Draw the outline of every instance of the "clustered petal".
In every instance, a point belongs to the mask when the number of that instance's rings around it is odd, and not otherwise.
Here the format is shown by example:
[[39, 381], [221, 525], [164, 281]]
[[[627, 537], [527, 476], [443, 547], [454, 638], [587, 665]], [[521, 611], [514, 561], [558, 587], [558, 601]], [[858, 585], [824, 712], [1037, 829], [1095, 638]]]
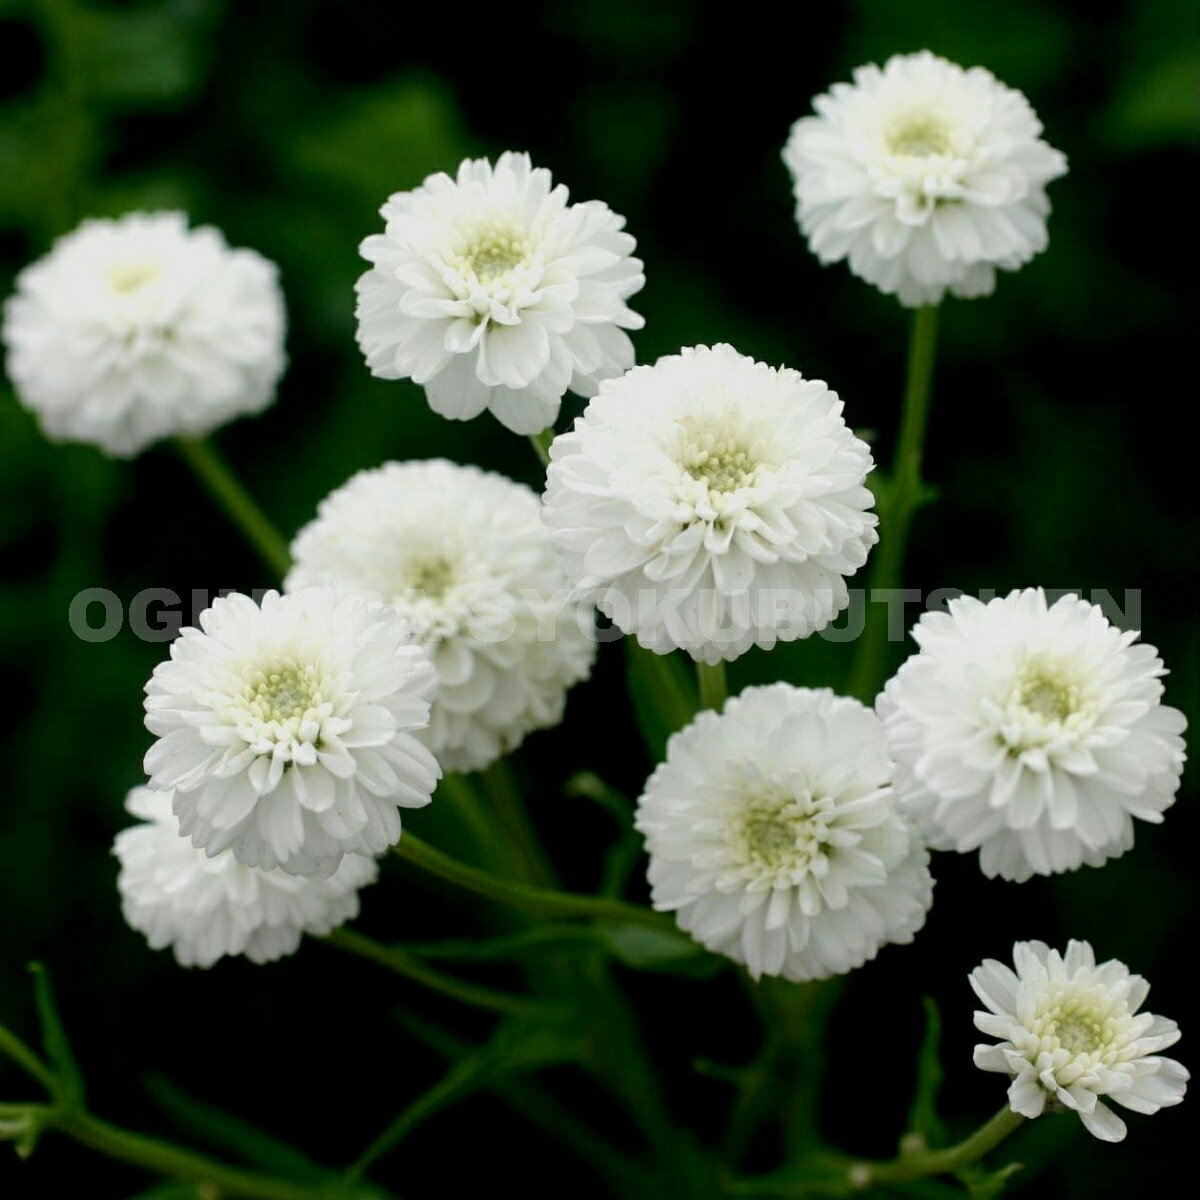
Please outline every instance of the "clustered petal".
[[921, 650], [906, 661], [876, 702], [896, 765], [897, 796], [934, 848], [979, 852], [984, 874], [1015, 880], [1102, 864], [1133, 846], [1135, 818], [1158, 824], [1174, 800], [1185, 758], [1183, 713], [1161, 703], [1165, 669], [1154, 648], [1111, 625], [1099, 608], [1071, 594], [1049, 605], [1042, 589], [1026, 589], [985, 603], [967, 596], [950, 601], [947, 613], [926, 613], [912, 631]]
[[152, 788], [173, 791], [173, 808], [183, 834], [212, 857], [229, 848], [246, 865], [320, 877], [332, 876], [345, 854], [380, 854], [400, 838], [399, 808], [427, 805], [441, 770], [418, 736], [427, 724], [437, 681], [427, 651], [412, 643], [407, 624], [392, 608], [362, 595], [330, 587], [308, 589], [286, 596], [267, 591], [260, 606], [241, 593], [221, 597], [172, 643], [170, 658], [157, 667], [146, 687], [146, 726], [158, 738], [144, 759]]
[[416, 641], [430, 650], [440, 683], [424, 739], [447, 770], [478, 770], [515, 748], [531, 730], [556, 725], [562, 718], [567, 689], [588, 676], [595, 653], [590, 609], [570, 601], [563, 571], [539, 518], [540, 500], [529, 488], [492, 473], [440, 460], [391, 464], [358, 473], [321, 503], [318, 517], [298, 534], [292, 548], [294, 566], [285, 584], [289, 590], [324, 583], [365, 589], [387, 601], [408, 621]]
[[553, 185], [549, 171], [533, 167], [527, 154], [507, 152], [493, 165], [484, 159], [463, 161], [455, 179], [443, 173], [431, 175], [415, 190], [393, 194], [381, 210], [386, 231], [364, 240], [360, 252], [372, 266], [358, 281], [358, 341], [372, 373], [384, 379], [410, 378], [424, 386], [433, 411], [451, 419], [470, 419], [488, 408], [507, 427], [519, 433], [535, 434], [552, 424], [567, 389], [590, 396], [601, 379], [620, 373], [634, 363], [632, 344], [624, 331], [644, 324], [625, 302], [643, 286], [642, 263], [632, 256], [636, 241], [623, 230], [624, 220], [599, 201], [570, 204], [566, 187]]
[[891, 57], [882, 69], [872, 64], [855, 70], [853, 84], [839, 84], [814, 101], [815, 114], [796, 121], [783, 155], [793, 177], [797, 222], [822, 263], [847, 260], [851, 271], [908, 306], [937, 304], [947, 291], [964, 298], [991, 294], [997, 269], [1016, 270], [1047, 246], [1048, 183], [1066, 172], [1066, 158], [1041, 139], [1042, 127], [1026, 98], [981, 67], [966, 69], [926, 52]]
[[124, 916], [131, 927], [144, 934], [153, 950], [170, 947], [181, 966], [210, 967], [223, 956], [244, 955], [254, 963], [270, 962], [295, 952], [303, 934], [322, 936], [359, 913], [358, 890], [376, 880], [377, 865], [370, 857], [347, 854], [329, 878], [308, 878], [276, 870], [265, 871], [241, 863], [229, 849], [209, 857], [182, 835], [172, 808], [173, 793], [140, 787], [130, 792], [125, 806], [140, 822], [119, 832], [112, 848], [120, 863], [118, 882]]
[[846, 427], [839, 398], [823, 382], [806, 380], [795, 370], [767, 367], [725, 345], [690, 348], [604, 384], [574, 428], [553, 441], [543, 517], [574, 585], [620, 628], [660, 654], [679, 647], [705, 662], [736, 658], [753, 644], [766, 648], [822, 629], [849, 603], [845, 579], [861, 567], [877, 538], [872, 496], [863, 481], [874, 466], [867, 446]]
[[1001, 1042], [975, 1046], [975, 1063], [980, 1069], [1010, 1075], [1009, 1104], [1013, 1111], [1030, 1118], [1039, 1117], [1048, 1105], [1076, 1112], [1089, 1132], [1104, 1141], [1122, 1141], [1127, 1126], [1102, 1100], [1107, 1098], [1135, 1112], [1151, 1114], [1182, 1101], [1190, 1073], [1178, 1062], [1159, 1053], [1180, 1039], [1176, 1022], [1140, 1010], [1150, 986], [1116, 959], [1097, 965], [1092, 947], [1086, 942], [1072, 940], [1063, 954], [1038, 941], [1015, 943], [1013, 969], [995, 960], [987, 960], [970, 975], [970, 983], [987, 1010], [975, 1012], [976, 1028]]
[[284, 365], [285, 312], [275, 266], [251, 250], [229, 248], [220, 232], [208, 226], [189, 230], [183, 213], [131, 213], [116, 220], [91, 219], [55, 242], [49, 254], [23, 270], [6, 305], [3, 331], [8, 373], [22, 402], [38, 416], [45, 433], [54, 440], [90, 442], [114, 457], [132, 456], [163, 437], [200, 437], [237, 416], [259, 412], [270, 404]]
[[859, 702], [832, 693], [780, 684], [746, 689], [718, 714], [707, 710], [670, 739], [665, 762], [654, 771], [637, 805], [636, 826], [646, 839], [654, 907], [675, 913], [679, 926], [708, 948], [745, 964], [754, 978], [764, 974], [806, 981], [846, 972], [872, 958], [885, 943], [908, 943], [924, 923], [933, 889], [925, 847], [894, 804], [890, 787], [891, 766], [877, 718]]

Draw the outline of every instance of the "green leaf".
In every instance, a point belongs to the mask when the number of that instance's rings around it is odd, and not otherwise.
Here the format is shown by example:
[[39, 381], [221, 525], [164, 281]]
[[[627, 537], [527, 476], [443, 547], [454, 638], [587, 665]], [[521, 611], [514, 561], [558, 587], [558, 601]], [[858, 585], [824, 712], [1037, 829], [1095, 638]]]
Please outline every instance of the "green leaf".
[[238, 1116], [189, 1096], [167, 1078], [156, 1073], [148, 1073], [143, 1080], [143, 1084], [158, 1106], [173, 1118], [183, 1130], [214, 1148], [231, 1153], [246, 1163], [282, 1175], [299, 1179], [320, 1178], [328, 1172], [296, 1148]]
[[725, 960], [709, 952], [685, 935], [669, 931], [662, 931], [643, 926], [606, 923], [597, 923], [596, 930], [606, 948], [619, 963], [633, 969], [702, 979], [712, 977], [726, 966]]
[[914, 1097], [909, 1116], [908, 1129], [922, 1136], [927, 1144], [935, 1146], [945, 1143], [945, 1129], [937, 1111], [937, 1100], [943, 1076], [940, 1057], [941, 1018], [936, 1002], [927, 995], [922, 1000], [925, 1012], [925, 1033], [918, 1056]]
[[655, 761], [663, 761], [669, 736], [684, 727], [696, 713], [698, 701], [695, 684], [678, 655], [660, 655], [641, 647], [633, 637], [626, 637], [626, 680], [636, 720]]

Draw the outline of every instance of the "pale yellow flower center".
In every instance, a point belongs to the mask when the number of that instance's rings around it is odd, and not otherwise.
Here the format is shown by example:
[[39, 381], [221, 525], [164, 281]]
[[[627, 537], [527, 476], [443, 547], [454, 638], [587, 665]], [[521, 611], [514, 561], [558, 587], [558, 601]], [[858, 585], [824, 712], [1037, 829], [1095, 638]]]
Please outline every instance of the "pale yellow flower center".
[[531, 245], [529, 239], [516, 231], [493, 227], [482, 232], [471, 244], [461, 258], [461, 265], [483, 283], [506, 275], [525, 262], [531, 251]]
[[248, 673], [245, 695], [246, 707], [250, 713], [264, 723], [285, 725], [291, 722], [300, 722], [311, 710], [323, 704], [322, 687], [323, 681], [317, 668], [313, 665], [286, 661], [268, 669], [255, 668]]
[[952, 141], [949, 130], [944, 122], [932, 113], [918, 113], [909, 115], [892, 129], [888, 138], [888, 148], [896, 155], [921, 158], [947, 154], [951, 151]]
[[766, 794], [747, 803], [731, 824], [728, 840], [738, 862], [754, 871], [772, 874], [804, 867], [821, 851], [818, 823], [813, 820], [814, 808], [811, 797], [806, 794], [798, 796]]
[[161, 270], [156, 264], [145, 262], [131, 262], [112, 268], [109, 273], [109, 283], [113, 292], [119, 295], [129, 295], [161, 277]]

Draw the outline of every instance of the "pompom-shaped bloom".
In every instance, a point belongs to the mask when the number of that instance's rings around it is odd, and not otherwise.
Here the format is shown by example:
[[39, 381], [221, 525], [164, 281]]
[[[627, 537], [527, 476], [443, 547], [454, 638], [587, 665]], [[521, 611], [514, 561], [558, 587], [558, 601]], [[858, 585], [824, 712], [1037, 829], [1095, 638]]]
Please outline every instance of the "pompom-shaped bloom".
[[706, 663], [735, 658], [754, 644], [767, 648], [820, 630], [849, 603], [844, 577], [861, 567], [877, 537], [872, 495], [863, 483], [873, 464], [868, 447], [845, 426], [840, 399], [821, 382], [805, 380], [796, 370], [769, 368], [725, 345], [691, 348], [604, 384], [572, 431], [553, 441], [543, 518], [576, 586], [620, 628], [660, 654], [679, 646]]
[[896, 765], [895, 783], [898, 798], [934, 848], [979, 852], [983, 873], [1015, 880], [1102, 864], [1133, 846], [1133, 817], [1157, 823], [1174, 799], [1184, 760], [1184, 715], [1161, 702], [1164, 667], [1153, 646], [1135, 644], [1138, 634], [1113, 628], [1099, 608], [1073, 595], [1048, 605], [1043, 590], [1026, 589], [983, 603], [967, 596], [950, 601], [947, 613], [926, 613], [912, 631], [921, 651], [907, 660], [876, 702]]
[[323, 501], [317, 518], [298, 534], [292, 548], [294, 566], [285, 584], [289, 589], [328, 583], [366, 589], [387, 601], [408, 621], [415, 640], [430, 650], [440, 680], [427, 731], [421, 735], [447, 770], [479, 770], [517, 746], [530, 731], [560, 722], [568, 688], [588, 675], [595, 654], [590, 612], [571, 602], [560, 563], [539, 520], [539, 500], [530, 489], [501, 476], [442, 460], [389, 464], [357, 474]]
[[1182, 1101], [1190, 1073], [1178, 1062], [1158, 1055], [1181, 1036], [1175, 1021], [1139, 1011], [1150, 985], [1116, 959], [1097, 965], [1090, 944], [1072, 940], [1064, 955], [1038, 941], [1014, 944], [1014, 970], [995, 960], [987, 960], [970, 975], [971, 986], [988, 1010], [975, 1012], [975, 1026], [985, 1034], [1002, 1040], [998, 1045], [976, 1045], [974, 1061], [980, 1069], [1008, 1074], [1013, 1080], [1008, 1094], [1011, 1110], [1031, 1119], [1040, 1116], [1047, 1104], [1075, 1111], [1091, 1134], [1108, 1142], [1123, 1140], [1127, 1126], [1100, 1098], [1108, 1098], [1136, 1112], [1150, 1114]]
[[653, 773], [637, 806], [636, 825], [646, 838], [654, 907], [675, 913], [679, 925], [705, 946], [745, 964], [752, 975], [781, 975], [796, 982], [844, 973], [874, 957], [884, 943], [908, 943], [923, 924], [933, 897], [928, 855], [912, 827], [894, 806], [889, 785], [891, 766], [877, 717], [860, 703], [825, 690], [800, 689], [783, 683], [747, 689], [719, 714], [707, 710], [669, 740], [666, 761]]
[[132, 456], [162, 437], [201, 437], [234, 417], [261, 411], [270, 403], [284, 364], [285, 312], [274, 265], [251, 250], [230, 249], [219, 231], [208, 226], [189, 230], [183, 213], [132, 213], [116, 220], [89, 220], [56, 242], [48, 255], [23, 270], [5, 310], [4, 333], [8, 371], [20, 400], [37, 415], [46, 434], [55, 440], [87, 442], [116, 457]]
[[793, 176], [797, 220], [814, 253], [824, 264], [847, 259], [852, 272], [909, 306], [937, 304], [947, 290], [958, 296], [977, 297], [993, 291], [996, 269], [1016, 270], [1047, 246], [1048, 183], [1066, 172], [1066, 158], [1041, 139], [1042, 126], [1025, 97], [979, 66], [967, 70], [925, 51], [858, 68], [852, 84], [839, 84], [814, 101], [815, 115], [803, 117], [794, 124], [783, 157]]
[[400, 808], [427, 805], [441, 771], [418, 735], [427, 725], [437, 681], [427, 651], [412, 643], [407, 623], [379, 600], [329, 587], [308, 589], [289, 596], [267, 591], [260, 606], [243, 594], [221, 597], [172, 643], [170, 659], [158, 665], [146, 687], [146, 726], [158, 739], [144, 759], [152, 788], [174, 791], [173, 806], [183, 834], [212, 857], [229, 848], [246, 865], [308, 876], [330, 877], [346, 853], [379, 855], [401, 836]]
[[644, 321], [625, 304], [643, 285], [642, 263], [632, 256], [636, 241], [623, 231], [624, 219], [597, 200], [570, 205], [566, 187], [553, 185], [549, 171], [533, 168], [528, 155], [507, 152], [493, 166], [485, 159], [463, 161], [454, 180], [442, 172], [428, 177], [418, 189], [392, 195], [381, 210], [386, 232], [365, 238], [360, 252], [373, 266], [358, 280], [358, 341], [373, 375], [388, 379], [410, 378], [423, 385], [433, 411], [452, 419], [470, 419], [487, 408], [507, 427], [519, 433], [537, 433], [553, 423], [567, 388], [590, 397], [599, 380], [626, 370], [635, 360], [626, 329], [639, 329]]
[[182, 966], [210, 967], [223, 956], [243, 954], [255, 963], [270, 962], [295, 952], [302, 934], [324, 935], [358, 914], [358, 889], [375, 881], [378, 871], [373, 859], [358, 855], [345, 856], [332, 876], [322, 879], [292, 875], [277, 869], [265, 871], [240, 863], [228, 849], [210, 858], [181, 834], [172, 807], [172, 794], [143, 787], [132, 790], [125, 805], [142, 822], [119, 832], [112, 847], [120, 863], [118, 882], [124, 915], [129, 925], [146, 936], [153, 950], [170, 946]]

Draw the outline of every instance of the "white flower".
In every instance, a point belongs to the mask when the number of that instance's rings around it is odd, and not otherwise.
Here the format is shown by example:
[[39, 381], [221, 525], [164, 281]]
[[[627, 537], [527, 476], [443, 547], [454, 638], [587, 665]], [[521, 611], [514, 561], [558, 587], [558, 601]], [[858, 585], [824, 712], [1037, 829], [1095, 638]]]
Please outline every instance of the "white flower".
[[1117, 1142], [1125, 1137], [1126, 1124], [1099, 1098], [1104, 1096], [1138, 1113], [1152, 1114], [1183, 1099], [1189, 1074], [1179, 1062], [1158, 1055], [1180, 1038], [1175, 1021], [1139, 1011], [1150, 985], [1115, 959], [1097, 966], [1089, 943], [1071, 940], [1064, 955], [1037, 941], [1014, 944], [1015, 971], [995, 960], [987, 960], [970, 974], [971, 986], [989, 1011], [975, 1013], [975, 1026], [988, 1036], [1002, 1039], [999, 1045], [976, 1045], [973, 1059], [980, 1069], [1008, 1074], [1013, 1080], [1008, 1094], [1011, 1110], [1031, 1119], [1041, 1115], [1046, 1105], [1076, 1111], [1088, 1131], [1104, 1141]]
[[1174, 799], [1184, 760], [1184, 715], [1161, 703], [1164, 667], [1153, 646], [1135, 644], [1138, 634], [1111, 627], [1099, 608], [1071, 595], [1048, 607], [1043, 590], [1026, 589], [983, 603], [967, 596], [950, 601], [948, 613], [926, 613], [912, 631], [921, 651], [906, 661], [876, 702], [896, 764], [896, 794], [934, 848], [979, 852], [984, 874], [1014, 880], [1102, 864], [1134, 845], [1133, 817], [1157, 823]]
[[172, 809], [172, 794], [143, 787], [132, 790], [125, 807], [143, 822], [119, 832], [112, 848], [120, 863], [118, 882], [126, 922], [146, 936], [152, 949], [171, 947], [180, 965], [210, 967], [222, 956], [243, 954], [255, 963], [270, 962], [295, 952], [302, 934], [323, 935], [358, 914], [358, 889], [375, 881], [378, 871], [373, 859], [358, 855], [345, 855], [332, 877], [321, 879], [291, 875], [279, 870], [264, 871], [242, 864], [228, 849], [210, 858], [182, 835]]
[[535, 434], [553, 423], [567, 388], [591, 396], [598, 381], [627, 369], [634, 361], [632, 344], [623, 330], [640, 328], [644, 322], [624, 302], [644, 285], [641, 262], [632, 256], [636, 241], [623, 231], [624, 219], [597, 200], [569, 205], [567, 188], [553, 185], [549, 171], [533, 168], [528, 155], [506, 152], [494, 166], [484, 159], [463, 161], [454, 180], [442, 172], [428, 177], [418, 189], [392, 195], [381, 210], [386, 232], [365, 238], [360, 252], [373, 266], [358, 280], [358, 341], [373, 375], [388, 379], [410, 378], [424, 386], [432, 409], [450, 419], [470, 419], [487, 408], [507, 427], [519, 433]]
[[331, 876], [346, 853], [379, 855], [400, 838], [399, 808], [426, 805], [441, 771], [416, 734], [425, 728], [437, 681], [427, 651], [411, 643], [408, 625], [390, 608], [366, 596], [318, 587], [287, 596], [267, 591], [260, 607], [240, 593], [219, 598], [200, 616], [200, 628], [185, 628], [146, 686], [146, 726], [158, 739], [144, 759], [152, 788], [174, 791], [173, 807], [183, 833], [211, 857], [228, 848], [246, 865], [310, 876]]
[[22, 271], [5, 309], [4, 334], [9, 374], [21, 401], [37, 415], [46, 434], [55, 440], [89, 442], [116, 457], [132, 456], [162, 437], [201, 437], [234, 417], [261, 411], [271, 402], [284, 365], [285, 312], [274, 265], [251, 250], [230, 250], [220, 232], [210, 226], [189, 230], [184, 213], [132, 213], [116, 220], [89, 220], [55, 243], [50, 253]]
[[1026, 98], [979, 66], [967, 70], [925, 51], [891, 58], [882, 69], [872, 64], [855, 70], [853, 84], [839, 84], [813, 102], [816, 113], [795, 122], [783, 157], [793, 176], [797, 220], [814, 253], [826, 264], [847, 258], [851, 271], [909, 306], [938, 304], [947, 290], [963, 298], [987, 295], [994, 289], [996, 268], [1014, 271], [1047, 246], [1048, 182], [1066, 173], [1066, 158], [1041, 139], [1042, 127]]
[[735, 658], [753, 644], [768, 648], [822, 628], [849, 603], [844, 577], [860, 569], [877, 538], [872, 496], [863, 483], [873, 464], [868, 448], [845, 426], [840, 399], [821, 382], [805, 380], [796, 370], [770, 368], [724, 345], [686, 349], [606, 383], [570, 432], [553, 441], [543, 517], [575, 585], [621, 629], [660, 654], [679, 646], [706, 663]]
[[718, 715], [707, 710], [669, 740], [666, 760], [651, 776], [637, 806], [636, 826], [646, 837], [654, 907], [675, 912], [679, 926], [708, 948], [746, 964], [752, 976], [781, 975], [796, 982], [844, 973], [872, 958], [885, 943], [908, 943], [924, 922], [933, 897], [927, 852], [909, 824], [895, 809], [889, 785], [891, 765], [875, 714], [855, 700], [780, 683], [746, 689]]
[[447, 770], [479, 770], [517, 746], [531, 730], [556, 725], [562, 718], [567, 688], [588, 676], [595, 652], [590, 611], [570, 602], [561, 566], [540, 523], [538, 497], [528, 488], [495, 474], [441, 460], [390, 464], [358, 473], [321, 503], [318, 518], [299, 533], [292, 547], [294, 566], [285, 583], [288, 589], [326, 583], [367, 589], [390, 603], [409, 622], [415, 640], [430, 649], [440, 682], [427, 731], [421, 735]]

